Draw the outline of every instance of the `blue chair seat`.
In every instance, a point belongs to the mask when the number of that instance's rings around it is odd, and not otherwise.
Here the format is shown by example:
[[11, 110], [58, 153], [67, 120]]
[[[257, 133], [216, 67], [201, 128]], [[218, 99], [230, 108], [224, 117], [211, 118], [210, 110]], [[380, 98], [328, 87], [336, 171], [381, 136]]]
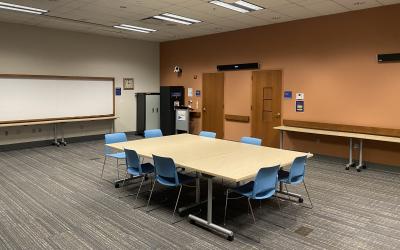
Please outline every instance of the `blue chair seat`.
[[[179, 185], [175, 182], [175, 178], [171, 177], [171, 178], [163, 176], [157, 176], [157, 180], [161, 183], [160, 184], [172, 187], [175, 187]], [[191, 182], [193, 182], [196, 178], [177, 172], [178, 179], [180, 184], [185, 184]]]
[[154, 166], [150, 163], [143, 163], [145, 164], [141, 164], [142, 172], [142, 174], [139, 171], [139, 169], [132, 167], [128, 167], [127, 170], [128, 174], [136, 176], [141, 176], [139, 175], [152, 173], [154, 172]]
[[116, 153], [112, 153], [106, 154], [106, 156], [119, 159], [125, 159], [126, 157], [125, 152], [120, 152]]
[[280, 169], [278, 172], [278, 180], [281, 181], [287, 181], [289, 177], [289, 171], [287, 171]]
[[252, 194], [253, 193], [254, 181], [251, 181], [243, 185], [232, 189], [231, 191], [235, 192], [236, 193], [240, 194], [247, 197], [250, 197]]

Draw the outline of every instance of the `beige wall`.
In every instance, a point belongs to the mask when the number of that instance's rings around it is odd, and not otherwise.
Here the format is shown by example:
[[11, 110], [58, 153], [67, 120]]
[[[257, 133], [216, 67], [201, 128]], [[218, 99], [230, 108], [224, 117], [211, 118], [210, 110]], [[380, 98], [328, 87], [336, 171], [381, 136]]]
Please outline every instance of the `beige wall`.
[[[217, 64], [227, 64], [253, 62], [259, 62], [262, 69], [282, 69], [284, 76], [283, 89], [305, 93], [305, 113], [295, 113], [294, 100], [282, 100], [283, 119], [301, 120], [400, 129], [400, 107], [398, 96], [400, 92], [400, 63], [378, 64], [375, 57], [379, 53], [400, 53], [400, 30], [397, 26], [400, 22], [400, 4], [384, 7], [265, 26], [183, 40], [161, 43], [161, 85], [183, 85], [201, 90], [201, 76], [203, 72], [215, 72]], [[251, 88], [250, 72], [226, 72], [225, 91], [225, 112], [242, 115], [250, 114], [251, 97], [249, 95]], [[347, 156], [346, 140], [319, 136], [307, 136], [291, 134], [286, 139], [286, 147], [299, 150], [338, 156]], [[400, 165], [400, 144], [365, 142], [365, 158], [369, 161], [396, 165]], [[241, 136], [250, 133], [250, 124], [225, 122], [225, 134], [228, 139], [237, 139]], [[182, 77], [177, 77], [172, 71], [174, 65], [179, 65], [183, 70]], [[196, 119], [193, 132], [198, 132], [201, 128], [201, 120]], [[198, 99], [201, 109], [201, 98], [194, 97], [194, 104]]]
[[[136, 107], [135, 92], [159, 92], [159, 43], [106, 37], [88, 34], [41, 28], [16, 24], [0, 23], [0, 74], [31, 74], [89, 76], [116, 77], [116, 86], [122, 86], [122, 78], [127, 77], [135, 77], [135, 91], [123, 91], [121, 96], [116, 96], [116, 115], [120, 117], [116, 122], [116, 131], [136, 131]], [[0, 144], [5, 144], [37, 140], [49, 139], [52, 135], [51, 126], [38, 126], [33, 134], [32, 127], [6, 128], [0, 128]], [[66, 136], [74, 136], [94, 134], [99, 134], [109, 131], [110, 122], [92, 122], [67, 125], [65, 129]], [[36, 132], [41, 127], [42, 132]], [[10, 133], [6, 136], [5, 131]]]

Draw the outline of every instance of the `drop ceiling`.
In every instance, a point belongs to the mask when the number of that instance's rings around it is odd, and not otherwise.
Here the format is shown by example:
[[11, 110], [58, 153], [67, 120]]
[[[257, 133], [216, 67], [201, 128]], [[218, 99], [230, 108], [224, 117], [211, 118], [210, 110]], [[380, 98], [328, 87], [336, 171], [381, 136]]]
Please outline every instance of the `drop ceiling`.
[[[210, 4], [208, 0], [0, 0], [4, 2], [49, 10], [45, 15], [35, 15], [5, 10], [0, 10], [0, 21], [5, 22], [19, 23], [36, 26], [113, 36], [160, 42], [199, 36], [265, 25], [338, 13], [400, 3], [400, 0], [247, 0], [247, 1], [266, 8], [262, 10], [246, 13], [240, 13]], [[200, 20], [203, 22], [190, 25], [183, 25], [146, 18], [166, 12]], [[113, 29], [113, 25], [126, 24], [158, 30], [149, 34]], [[224, 2], [235, 2], [227, 0]]]

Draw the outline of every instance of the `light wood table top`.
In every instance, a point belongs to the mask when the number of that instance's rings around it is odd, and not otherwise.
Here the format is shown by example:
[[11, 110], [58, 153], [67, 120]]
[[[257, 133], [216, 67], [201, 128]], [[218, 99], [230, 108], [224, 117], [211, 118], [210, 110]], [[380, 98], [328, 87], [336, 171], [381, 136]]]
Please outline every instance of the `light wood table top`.
[[119, 117], [113, 116], [109, 116], [111, 117], [104, 117], [84, 118], [58, 120], [40, 121], [31, 122], [11, 123], [0, 124], [0, 127], [8, 127], [27, 126], [39, 125], [54, 124], [66, 123], [77, 122], [86, 122], [91, 121], [110, 120], [114, 120], [118, 118]]
[[283, 126], [273, 128], [275, 129], [283, 131], [287, 131], [304, 133], [315, 134], [334, 136], [352, 138], [369, 140], [380, 141], [389, 142], [400, 143], [400, 138], [398, 137], [394, 137], [375, 135], [358, 133], [346, 132], [337, 131], [325, 130], [316, 129], [304, 128], [297, 127]]
[[[177, 165], [186, 168], [205, 174], [222, 177], [236, 182], [251, 178], [255, 176], [260, 168], [265, 167], [271, 167], [277, 165], [281, 165], [281, 167], [290, 167], [294, 159], [299, 156], [307, 155], [306, 153], [252, 145], [231, 141], [204, 137], [188, 134], [181, 134], [177, 135], [167, 136], [125, 142], [106, 145], [112, 148], [122, 150], [125, 148], [135, 150], [141, 157], [152, 158], [152, 154], [172, 158]], [[307, 154], [310, 158], [313, 154]]]

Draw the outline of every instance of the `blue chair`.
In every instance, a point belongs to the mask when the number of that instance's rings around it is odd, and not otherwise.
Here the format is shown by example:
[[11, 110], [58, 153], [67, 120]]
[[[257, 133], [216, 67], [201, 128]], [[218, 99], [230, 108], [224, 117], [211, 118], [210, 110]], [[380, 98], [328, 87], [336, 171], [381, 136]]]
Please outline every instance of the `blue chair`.
[[242, 137], [240, 140], [240, 142], [248, 144], [259, 145], [259, 147], [262, 143], [262, 139], [251, 137]]
[[201, 131], [199, 134], [199, 136], [212, 138], [216, 138], [216, 133], [214, 132], [205, 131]]
[[304, 180], [307, 155], [303, 156], [301, 156], [296, 158], [293, 162], [289, 171], [281, 170], [278, 173], [278, 181], [284, 183], [287, 195], [290, 201], [290, 196], [288, 191], [287, 184], [293, 185], [297, 185], [301, 183], [303, 183], [305, 189], [312, 208], [313, 208], [313, 205], [308, 191]]
[[[113, 158], [117, 160], [117, 176], [119, 180], [119, 160], [121, 159], [125, 159], [125, 152], [120, 152], [114, 153], [112, 149], [109, 147], [105, 145], [104, 150], [104, 157], [105, 155], [101, 176], [101, 180], [103, 177], [104, 170], [106, 163], [106, 161], [108, 157]], [[114, 133], [110, 134], [105, 134], [105, 144], [109, 144], [121, 142], [126, 142], [127, 138], [125, 133]]]
[[139, 194], [144, 181], [147, 175], [154, 173], [154, 166], [150, 163], [140, 163], [140, 159], [136, 151], [128, 149], [124, 149], [124, 150], [126, 157], [126, 177], [121, 185], [124, 186], [125, 182], [129, 174], [133, 177], [142, 177], [142, 178], [138, 191], [137, 190], [135, 201], [137, 200]]
[[163, 135], [161, 130], [159, 129], [153, 129], [151, 130], [145, 130], [144, 133], [144, 137], [147, 138], [162, 137]]
[[[258, 171], [257, 175], [254, 181], [249, 182], [243, 185], [231, 189], [227, 189], [226, 195], [226, 199], [224, 219], [224, 225], [226, 221], [227, 208], [229, 199], [235, 199], [240, 198], [247, 197], [249, 207], [255, 224], [255, 219], [253, 211], [250, 200], [261, 200], [266, 199], [271, 197], [275, 194], [276, 190], [276, 186], [278, 181], [278, 171], [280, 167], [279, 165], [277, 166], [262, 168]], [[240, 195], [242, 197], [229, 198], [229, 193], [235, 193]], [[277, 197], [279, 208], [280, 208], [279, 200]]]
[[173, 159], [166, 157], [162, 157], [153, 155], [154, 164], [155, 168], [155, 180], [152, 187], [150, 195], [148, 200], [147, 207], [148, 208], [156, 182], [162, 185], [170, 187], [179, 187], [179, 191], [177, 199], [175, 205], [172, 217], [174, 217], [175, 213], [179, 200], [183, 184], [187, 184], [187, 183], [195, 181], [197, 177], [193, 177], [177, 172], [176, 166]]

